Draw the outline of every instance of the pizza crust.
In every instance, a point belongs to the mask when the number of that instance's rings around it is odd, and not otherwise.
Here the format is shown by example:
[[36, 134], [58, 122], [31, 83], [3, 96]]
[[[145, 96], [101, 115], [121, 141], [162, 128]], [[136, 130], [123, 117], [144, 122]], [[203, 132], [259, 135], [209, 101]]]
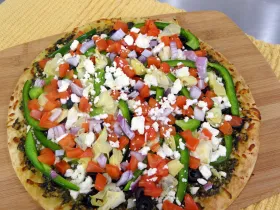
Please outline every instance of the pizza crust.
[[[238, 159], [239, 163], [234, 172], [230, 183], [222, 188], [220, 193], [211, 197], [199, 199], [199, 203], [207, 209], [225, 209], [236, 199], [248, 181], [254, 168], [260, 145], [259, 140], [260, 114], [256, 107], [253, 97], [249, 89], [241, 75], [237, 71], [233, 65], [227, 61], [225, 57], [219, 53], [215, 52], [213, 48], [201, 41], [201, 48], [207, 50], [210, 55], [228, 69], [233, 77], [236, 86], [238, 99], [243, 109], [242, 113], [252, 119], [251, 123], [247, 129], [248, 140], [245, 142], [240, 142], [238, 152], [232, 155]], [[25, 166], [23, 153], [18, 150], [17, 148], [21, 138], [26, 136], [26, 125], [24, 125], [24, 119], [22, 111], [20, 109], [22, 97], [22, 91], [25, 81], [34, 77], [34, 72], [32, 64], [44, 58], [48, 51], [55, 45], [52, 44], [35, 58], [30, 67], [26, 68], [24, 73], [20, 77], [12, 95], [9, 104], [7, 125], [8, 147], [14, 169], [18, 177], [22, 184], [35, 201], [36, 201], [45, 209], [71, 209], [71, 203], [61, 205], [63, 199], [55, 197], [50, 197], [46, 198], [42, 196], [44, 191], [38, 184], [43, 182], [42, 175], [40, 172], [33, 173]], [[85, 32], [95, 28], [98, 30], [103, 30], [112, 27], [114, 23], [117, 19], [103, 19], [75, 29], [70, 33], [76, 33], [81, 30]], [[127, 22], [132, 21], [136, 23], [145, 21], [144, 17], [136, 19], [121, 19]], [[19, 130], [12, 125], [17, 121], [16, 120], [22, 124]], [[60, 38], [68, 37], [68, 33]]]

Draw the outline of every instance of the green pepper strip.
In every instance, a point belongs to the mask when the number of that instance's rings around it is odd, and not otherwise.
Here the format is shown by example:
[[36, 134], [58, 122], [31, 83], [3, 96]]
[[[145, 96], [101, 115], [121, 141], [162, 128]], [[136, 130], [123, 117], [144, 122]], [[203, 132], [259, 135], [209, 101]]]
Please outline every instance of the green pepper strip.
[[27, 80], [24, 85], [23, 92], [22, 91], [23, 104], [24, 116], [28, 124], [34, 128], [38, 130], [47, 130], [39, 126], [39, 122], [40, 121], [36, 120], [30, 116], [30, 111], [28, 107], [29, 95], [29, 90], [31, 86], [31, 80]]
[[[189, 41], [186, 42], [186, 46], [187, 45], [193, 49], [194, 50], [198, 49], [200, 46], [200, 44], [198, 38], [193, 34], [189, 31], [185, 30], [186, 29], [181, 28], [180, 35], [184, 37]], [[171, 23], [157, 22], [155, 22], [155, 24], [158, 28], [162, 30]], [[145, 23], [137, 23], [139, 24], [135, 24], [134, 27], [139, 28], [145, 25], [143, 24]]]
[[[181, 91], [180, 92], [181, 95], [183, 95], [188, 98], [192, 98], [190, 96], [190, 94], [187, 88], [186, 87], [182, 87]], [[167, 75], [169, 79], [173, 82], [175, 82], [177, 78], [171, 73], [168, 73]]]
[[91, 47], [93, 48], [89, 48], [84, 54], [87, 58], [88, 57], [94, 54], [95, 52], [95, 47]]
[[136, 169], [136, 170], [133, 174], [133, 178], [126, 184], [123, 190], [123, 191], [127, 191], [130, 190], [130, 187], [133, 182], [137, 180], [137, 178], [144, 172], [144, 168], [143, 170]]
[[[99, 70], [98, 70], [97, 74], [97, 78], [95, 80], [94, 84], [95, 96], [98, 96], [99, 95], [101, 91], [101, 87], [105, 82], [105, 70], [103, 69]], [[95, 81], [98, 80], [99, 80], [99, 82]]]
[[218, 165], [225, 161], [229, 159], [232, 151], [233, 137], [230, 135], [225, 135], [224, 137], [225, 141], [226, 151], [226, 156], [222, 156], [218, 158], [215, 162], [210, 163], [210, 165], [214, 165], [212, 166]]
[[102, 107], [92, 107], [93, 109], [94, 110], [90, 112], [90, 116], [94, 116], [99, 115], [104, 113], [104, 111]]
[[[70, 42], [66, 44], [62, 47], [49, 55], [48, 57], [53, 57], [58, 53], [62, 54], [60, 55], [64, 55], [68, 52], [73, 41], [70, 41]], [[89, 31], [86, 33], [82, 35], [75, 39], [78, 40], [81, 44], [81, 42], [90, 37], [94, 35], [95, 33], [96, 35], [96, 29], [92, 29], [94, 30]]]
[[40, 131], [36, 130], [34, 130], [34, 134], [38, 141], [45, 147], [49, 148], [54, 151], [56, 150], [60, 150], [62, 148], [57, 144], [55, 143], [50, 140], [48, 140], [46, 136]]
[[[25, 143], [25, 152], [27, 156], [27, 158], [31, 161], [32, 165], [42, 173], [48, 177], [51, 178], [51, 167], [40, 162], [39, 163], [38, 156], [35, 141], [32, 134], [31, 130], [28, 131]], [[54, 178], [51, 179], [57, 184], [67, 189], [78, 191], [79, 189], [79, 187], [65, 179], [59, 175], [58, 175]]]
[[118, 105], [124, 118], [126, 119], [129, 124], [130, 124], [131, 120], [130, 112], [128, 107], [127, 102], [121, 99], [120, 98], [119, 103]]
[[179, 126], [182, 130], [186, 131], [184, 130], [188, 130], [195, 131], [200, 125], [200, 121], [195, 119], [191, 119], [186, 122], [183, 120], [176, 120], [175, 123], [178, 127]]
[[176, 195], [176, 199], [178, 199], [181, 203], [185, 195], [188, 182], [187, 183], [188, 177], [189, 158], [189, 150], [186, 148], [183, 150], [180, 149], [179, 143], [179, 139], [181, 139], [183, 140], [179, 134], [176, 134], [174, 140], [175, 138], [176, 147], [179, 151], [181, 156], [180, 158], [180, 162], [185, 166], [179, 171], [178, 178], [178, 185]]
[[220, 75], [223, 79], [225, 83], [226, 93], [228, 98], [231, 105], [231, 111], [232, 115], [239, 116], [239, 104], [236, 95], [235, 87], [231, 76], [228, 70], [223, 66], [215, 63], [210, 63], [209, 61], [208, 66], [209, 66], [216, 69]]
[[181, 63], [185, 66], [193, 68], [196, 68], [195, 62], [188, 60], [166, 60], [168, 61], [163, 61], [169, 64], [169, 66], [174, 67], [178, 66], [178, 63]]
[[158, 87], [156, 89], [156, 101], [158, 101], [159, 102], [162, 98], [164, 94], [164, 88]]
[[34, 87], [29, 90], [29, 95], [31, 99], [36, 99], [44, 92], [43, 89], [44, 88], [38, 87]]

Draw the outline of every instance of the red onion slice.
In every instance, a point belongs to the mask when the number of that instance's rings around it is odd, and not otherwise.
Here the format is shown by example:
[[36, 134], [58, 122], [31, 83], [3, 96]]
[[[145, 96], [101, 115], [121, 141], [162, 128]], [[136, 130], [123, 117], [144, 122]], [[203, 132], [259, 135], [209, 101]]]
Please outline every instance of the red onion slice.
[[119, 124], [120, 123], [115, 122], [117, 123], [114, 123], [114, 127], [113, 125], [114, 129], [114, 131], [118, 137], [122, 135], [123, 135], [122, 129], [121, 128]]
[[205, 79], [207, 76], [207, 67], [208, 59], [205, 57], [197, 57], [196, 62], [196, 66], [198, 70], [198, 74], [201, 79]]
[[147, 58], [151, 56], [152, 56], [152, 52], [149, 50], [145, 49], [142, 53], [141, 55], [145, 56]]
[[194, 110], [194, 118], [200, 121], [204, 121], [205, 117], [205, 112], [200, 109], [201, 108], [195, 107]]
[[42, 112], [38, 110], [33, 110], [30, 112], [30, 116], [31, 116], [35, 119], [40, 120], [41, 116], [42, 116]]
[[83, 88], [80, 87], [74, 83], [71, 83], [70, 86], [73, 93], [80, 97], [84, 96], [83, 95]]
[[201, 80], [198, 80], [198, 86], [201, 90], [205, 89], [205, 83], [203, 79], [199, 79]]
[[122, 170], [122, 171], [126, 171], [127, 168], [129, 164], [128, 162], [122, 162], [120, 165], [120, 166]]
[[116, 41], [120, 40], [126, 35], [123, 31], [122, 29], [118, 29], [111, 37], [112, 40]]
[[172, 41], [170, 43], [171, 55], [171, 59], [176, 59], [178, 56], [178, 51], [177, 47], [176, 42]]
[[111, 61], [115, 61], [114, 60], [116, 56], [116, 54], [114, 53], [110, 53], [109, 56], [109, 58]]
[[71, 127], [70, 129], [70, 133], [74, 135], [76, 135], [81, 128], [79, 127]]
[[50, 128], [48, 131], [47, 135], [47, 139], [55, 139], [54, 128]]
[[117, 187], [118, 185], [118, 187], [123, 185], [127, 183], [131, 178], [132, 180], [133, 175], [132, 171], [128, 170], [129, 171], [125, 171], [121, 176], [119, 180], [116, 184]]
[[138, 80], [135, 85], [134, 88], [135, 89], [139, 91], [144, 85], [144, 83], [140, 80]]
[[50, 173], [51, 178], [54, 179], [59, 175], [55, 172], [57, 171], [51, 170]]
[[61, 124], [55, 127], [53, 127], [54, 132], [54, 136], [56, 139], [65, 134], [66, 133], [65, 126], [64, 124]]
[[158, 45], [158, 41], [156, 40], [151, 40], [150, 43], [150, 47], [152, 48]]
[[190, 96], [194, 99], [198, 99], [199, 98], [201, 94], [201, 90], [196, 86], [192, 86], [190, 90]]
[[145, 158], [147, 156], [145, 156], [140, 153], [135, 151], [131, 151], [130, 154], [130, 155], [135, 157], [139, 162], [142, 162]]
[[135, 98], [139, 95], [139, 92], [135, 91], [131, 92], [129, 95], [128, 93], [128, 98], [134, 99]]
[[137, 189], [138, 184], [141, 178], [141, 176], [139, 176], [135, 181], [131, 183], [130, 189], [133, 191], [135, 191], [135, 189]]
[[93, 40], [89, 40], [91, 41], [84, 42], [81, 47], [80, 49], [80, 53], [81, 52], [84, 54], [87, 50], [95, 45], [94, 41]]
[[64, 150], [55, 150], [55, 155], [56, 157], [63, 156], [65, 152]]
[[207, 183], [203, 186], [203, 187], [205, 191], [207, 191], [211, 189], [212, 189], [213, 185], [213, 184], [209, 182]]
[[98, 165], [99, 163], [100, 167], [105, 168], [106, 166], [107, 160], [106, 156], [102, 153], [102, 155], [101, 153], [97, 159]]
[[101, 131], [101, 125], [102, 121], [101, 120], [91, 119], [87, 121], [89, 122], [89, 129], [91, 132], [95, 131], [96, 133], [100, 133]]
[[66, 58], [66, 62], [70, 64], [71, 65], [76, 67], [79, 63], [79, 57], [78, 56], [74, 56], [72, 57], [71, 57], [67, 59]]
[[195, 62], [197, 58], [196, 53], [195, 55], [194, 51], [184, 51], [184, 55], [186, 56], [186, 59], [190, 60]]
[[144, 64], [147, 60], [148, 59], [144, 56], [142, 55], [138, 57], [138, 59], [140, 62]]
[[135, 136], [134, 132], [132, 131], [125, 118], [123, 118], [123, 116], [119, 114], [117, 117], [117, 121], [125, 134], [129, 139], [133, 139]]
[[40, 79], [36, 79], [34, 85], [34, 87], [43, 87], [45, 83], [45, 81]]
[[55, 108], [57, 109], [53, 110], [51, 116], [49, 118], [50, 121], [53, 122], [58, 119], [58, 118], [61, 114], [62, 113], [62, 109], [60, 108]]
[[134, 50], [130, 52], [129, 51], [128, 57], [131, 58], [136, 58], [137, 56], [136, 52]]

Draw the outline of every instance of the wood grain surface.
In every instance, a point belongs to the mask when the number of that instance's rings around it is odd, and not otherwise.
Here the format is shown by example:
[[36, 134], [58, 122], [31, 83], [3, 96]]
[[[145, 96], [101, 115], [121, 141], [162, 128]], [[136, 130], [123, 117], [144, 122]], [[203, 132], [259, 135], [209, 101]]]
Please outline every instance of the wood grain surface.
[[[242, 31], [226, 16], [222, 13], [214, 11], [201, 11], [203, 12], [182, 13], [162, 15], [157, 17], [165, 19], [177, 18], [181, 26], [188, 28], [196, 34], [197, 36], [211, 45], [218, 51], [225, 55], [236, 67], [245, 79], [251, 90], [262, 115], [262, 123], [260, 135], [261, 145], [260, 152], [256, 166], [252, 176], [247, 185], [238, 198], [229, 209], [239, 209], [253, 203], [280, 192], [280, 134], [279, 130], [280, 120], [280, 85], [272, 71], [262, 56]], [[38, 53], [59, 37], [57, 36], [50, 37], [17, 46], [0, 52], [0, 82], [1, 86], [0, 91], [0, 164], [0, 184], [1, 188], [0, 195], [0, 209], [26, 209], [30, 210], [41, 209], [31, 198], [20, 183], [13, 170], [7, 148], [6, 129], [7, 111], [9, 99], [15, 85], [24, 68], [28, 66]]]

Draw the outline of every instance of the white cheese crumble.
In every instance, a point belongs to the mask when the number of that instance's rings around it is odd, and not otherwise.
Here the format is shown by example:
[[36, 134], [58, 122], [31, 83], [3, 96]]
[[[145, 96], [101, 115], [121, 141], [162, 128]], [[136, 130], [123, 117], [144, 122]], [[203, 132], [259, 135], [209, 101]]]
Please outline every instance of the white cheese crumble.
[[157, 78], [153, 75], [151, 74], [146, 74], [144, 78], [144, 79], [145, 85], [146, 83], [149, 87], [154, 86], [158, 86]]
[[178, 93], [182, 88], [182, 81], [181, 83], [180, 79], [176, 79], [174, 83], [172, 88], [171, 89], [171, 93], [174, 94], [178, 94]]
[[150, 147], [146, 146], [144, 146], [141, 150], [137, 151], [143, 155], [147, 155], [150, 150]]
[[119, 141], [113, 142], [114, 141], [109, 141], [110, 146], [114, 148], [119, 148]]
[[152, 126], [157, 133], [159, 130], [159, 124], [156, 122], [155, 121], [152, 125]]
[[83, 64], [84, 64], [84, 66], [86, 70], [88, 73], [93, 75], [95, 72], [95, 68], [93, 63], [90, 59], [86, 59]]
[[74, 40], [70, 46], [70, 49], [73, 51], [75, 51], [79, 44], [79, 41], [78, 40]]
[[206, 180], [202, 178], [198, 178], [197, 181], [199, 184], [203, 185], [207, 184], [207, 181]]
[[227, 173], [223, 171], [219, 171], [219, 173], [222, 177], [226, 178], [227, 174]]
[[222, 145], [219, 145], [217, 150], [213, 152], [212, 153], [211, 158], [211, 162], [213, 162], [217, 160], [220, 156], [226, 156], [226, 147]]
[[199, 101], [197, 105], [198, 105], [198, 107], [202, 108], [202, 111], [206, 112], [208, 109], [207, 103], [203, 101]]
[[232, 116], [228, 115], [225, 115], [224, 118], [225, 121], [231, 121], [232, 120]]
[[193, 195], [195, 195], [199, 189], [199, 187], [190, 187], [190, 193]]
[[147, 164], [140, 162], [138, 162], [138, 168], [139, 170], [143, 170], [143, 169], [147, 168]]
[[136, 116], [138, 117], [133, 117], [131, 123], [131, 130], [136, 131], [136, 129], [139, 133], [140, 134], [144, 134], [144, 130], [145, 118], [142, 116]]
[[79, 97], [75, 94], [71, 94], [71, 101], [74, 103], [79, 103], [80, 101], [80, 97]]
[[135, 27], [132, 27], [130, 30], [131, 32], [138, 33], [140, 32], [140, 29]]
[[163, 48], [164, 47], [164, 43], [161, 43], [159, 44], [152, 49], [152, 53], [155, 55], [160, 52]]
[[59, 80], [58, 83], [58, 88], [59, 86], [58, 92], [63, 92], [67, 90], [71, 82], [70, 80]]
[[212, 173], [209, 167], [210, 166], [205, 165], [201, 165], [200, 167], [199, 165], [199, 170], [204, 178], [207, 180], [211, 177]]
[[143, 48], [145, 49], [150, 47], [150, 39], [151, 38], [147, 37], [147, 35], [139, 34], [135, 42], [135, 43], [138, 47]]
[[183, 108], [186, 110], [190, 107], [188, 106], [192, 106], [192, 105], [197, 103], [197, 99], [192, 99], [194, 100], [188, 99], [186, 101], [186, 106], [185, 104]]
[[128, 46], [134, 45], [133, 44], [134, 40], [132, 36], [128, 35], [126, 35], [124, 39], [124, 40]]
[[186, 77], [190, 75], [189, 72], [189, 67], [183, 67], [179, 69], [177, 69], [175, 73], [178, 78]]
[[155, 173], [156, 175], [157, 169], [158, 168], [151, 168], [147, 170], [146, 173], [148, 176], [153, 176]]

